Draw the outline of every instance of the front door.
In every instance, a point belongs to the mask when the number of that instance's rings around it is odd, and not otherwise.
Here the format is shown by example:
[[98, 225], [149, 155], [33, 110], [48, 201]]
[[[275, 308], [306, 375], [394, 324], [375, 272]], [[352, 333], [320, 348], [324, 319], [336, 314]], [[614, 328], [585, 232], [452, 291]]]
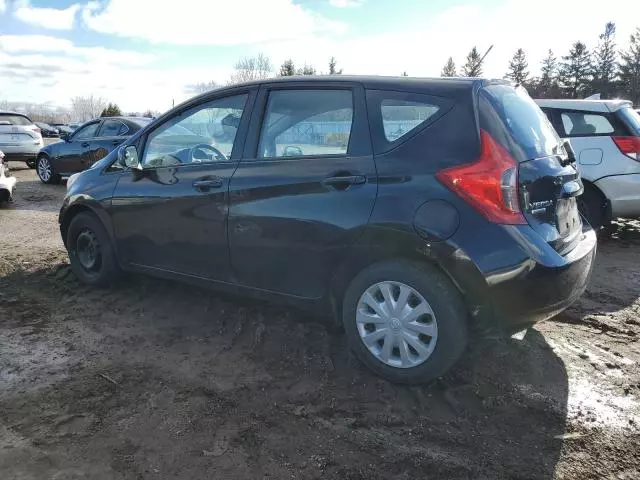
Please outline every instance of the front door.
[[305, 85], [286, 84], [261, 87], [243, 157], [231, 181], [229, 204], [229, 239], [232, 270], [236, 282], [253, 287], [308, 298], [317, 298], [323, 295], [330, 277], [366, 226], [375, 201], [377, 189], [376, 175], [364, 105], [364, 89], [345, 83], [321, 82], [316, 89]]
[[[229, 268], [226, 224], [229, 181], [236, 167], [243, 135], [238, 133], [252, 97], [250, 90], [235, 95], [215, 99], [179, 112], [143, 137], [138, 147], [141, 157], [142, 171], [122, 172], [112, 199], [111, 214], [119, 253], [122, 263], [197, 277], [224, 281], [228, 278]], [[225, 118], [235, 119], [234, 128], [223, 132], [219, 121]]]
[[86, 165], [88, 156], [90, 155], [92, 142], [95, 138], [101, 123], [100, 121], [95, 121], [80, 128], [71, 136], [69, 140], [60, 144], [58, 152], [58, 158], [56, 164], [56, 170], [60, 173], [68, 174], [81, 171], [87, 168]]

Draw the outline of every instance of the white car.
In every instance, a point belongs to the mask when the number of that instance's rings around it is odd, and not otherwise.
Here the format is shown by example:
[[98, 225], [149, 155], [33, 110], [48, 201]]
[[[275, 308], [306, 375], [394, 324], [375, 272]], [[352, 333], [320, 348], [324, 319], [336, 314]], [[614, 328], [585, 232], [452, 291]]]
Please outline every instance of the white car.
[[538, 99], [537, 103], [545, 113], [560, 136], [569, 141], [574, 151], [585, 189], [579, 201], [580, 210], [593, 227], [597, 229], [617, 217], [640, 217], [640, 116], [632, 107], [631, 102], [622, 100], [580, 100]]
[[35, 168], [35, 161], [38, 153], [43, 146], [43, 141], [40, 129], [25, 115], [14, 112], [0, 111], [0, 149], [5, 153], [5, 161], [23, 161], [31, 168]]
[[8, 170], [4, 162], [4, 154], [0, 149], [0, 205], [4, 204], [3, 203], [12, 201], [13, 197], [13, 192], [16, 182], [16, 178], [8, 175]]

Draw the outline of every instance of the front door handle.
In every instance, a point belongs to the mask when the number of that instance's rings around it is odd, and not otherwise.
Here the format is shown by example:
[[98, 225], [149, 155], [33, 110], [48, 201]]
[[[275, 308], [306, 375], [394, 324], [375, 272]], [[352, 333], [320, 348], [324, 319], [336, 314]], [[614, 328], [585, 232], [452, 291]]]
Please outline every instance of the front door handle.
[[201, 189], [218, 188], [222, 187], [224, 183], [222, 178], [216, 177], [212, 178], [197, 180], [193, 182], [193, 187], [197, 189]]
[[339, 176], [329, 177], [322, 181], [323, 185], [329, 186], [333, 187], [337, 189], [345, 189], [352, 185], [360, 185], [366, 183], [366, 176], [362, 175], [347, 175], [343, 176]]
[[86, 148], [90, 146], [90, 143], [89, 142], [85, 142], [80, 145], [84, 148]]

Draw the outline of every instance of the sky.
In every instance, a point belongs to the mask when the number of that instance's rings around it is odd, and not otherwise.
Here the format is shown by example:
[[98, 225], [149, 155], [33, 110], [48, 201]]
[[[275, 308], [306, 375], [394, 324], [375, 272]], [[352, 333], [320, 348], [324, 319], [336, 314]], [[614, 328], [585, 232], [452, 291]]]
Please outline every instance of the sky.
[[269, 57], [276, 68], [289, 57], [299, 66], [306, 63], [325, 73], [332, 55], [346, 74], [399, 75], [406, 71], [410, 76], [438, 76], [449, 55], [460, 66], [473, 45], [483, 52], [494, 45], [484, 64], [485, 77], [502, 78], [515, 49], [522, 48], [528, 53], [531, 74], [538, 74], [540, 61], [551, 48], [558, 57], [566, 54], [574, 41], [581, 40], [593, 49], [607, 21], [616, 22], [618, 44], [625, 45], [630, 34], [640, 25], [640, 0], [537, 0], [531, 3], [518, 0], [83, 0], [0, 0], [0, 100], [68, 106], [73, 96], [93, 94], [118, 104], [123, 111], [165, 110], [193, 95], [193, 84], [212, 81], [227, 83], [237, 59], [262, 53]]

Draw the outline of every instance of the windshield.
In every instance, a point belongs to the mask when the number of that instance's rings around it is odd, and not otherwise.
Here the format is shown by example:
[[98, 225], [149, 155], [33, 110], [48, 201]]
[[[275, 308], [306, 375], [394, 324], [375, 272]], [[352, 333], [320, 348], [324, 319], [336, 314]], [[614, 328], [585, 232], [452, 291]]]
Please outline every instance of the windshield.
[[510, 152], [513, 157], [519, 162], [564, 153], [560, 138], [544, 114], [533, 100], [529, 96], [525, 89], [521, 87], [515, 88], [509, 85], [490, 85], [480, 90], [479, 103], [480, 125], [486, 131], [497, 141]]
[[630, 107], [619, 109], [618, 114], [629, 128], [635, 135], [640, 136], [640, 115], [636, 112]]

